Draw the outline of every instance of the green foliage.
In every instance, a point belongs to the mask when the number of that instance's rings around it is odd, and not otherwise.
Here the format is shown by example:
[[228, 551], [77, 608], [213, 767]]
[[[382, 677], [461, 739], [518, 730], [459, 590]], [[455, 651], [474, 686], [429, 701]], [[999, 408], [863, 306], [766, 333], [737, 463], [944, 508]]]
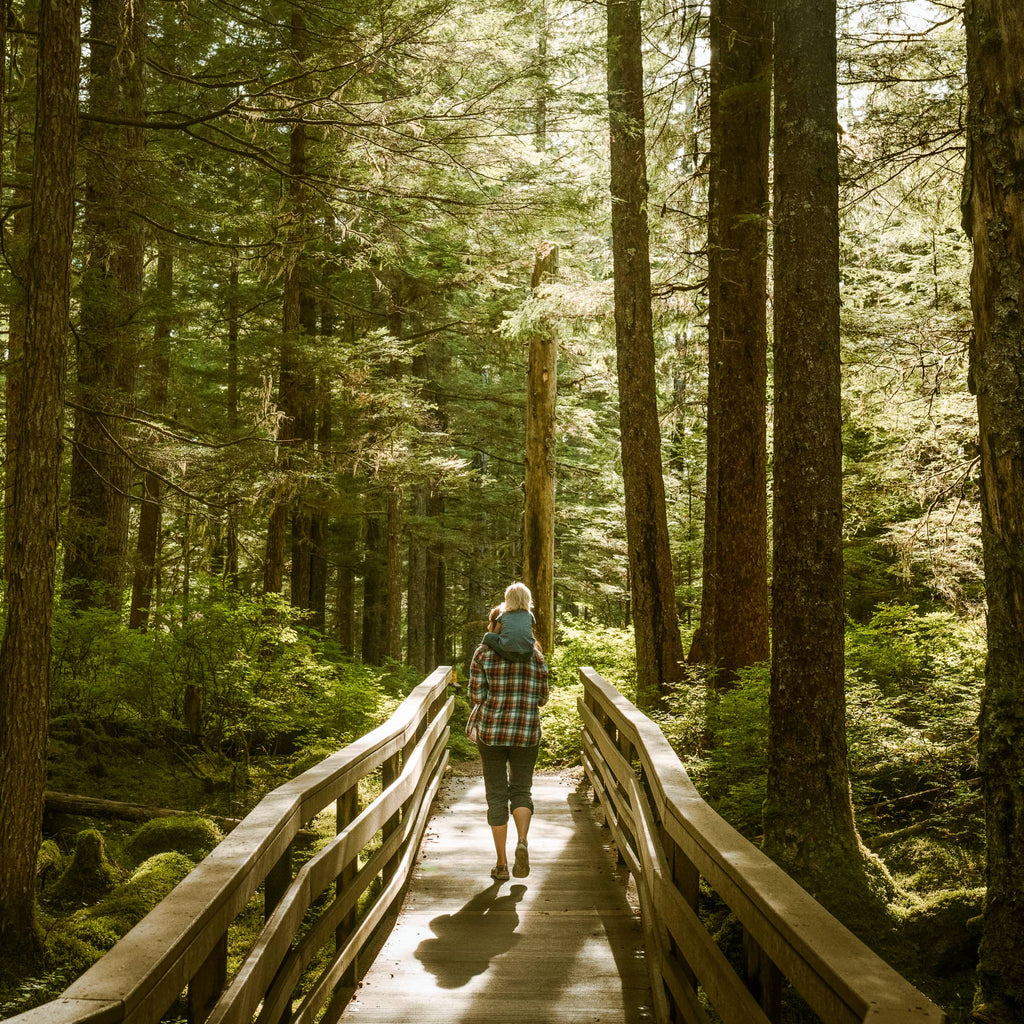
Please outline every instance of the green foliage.
[[[979, 623], [944, 612], [919, 613], [913, 607], [887, 606], [879, 609], [867, 625], [849, 624], [847, 652], [848, 678], [847, 708], [851, 771], [856, 800], [877, 809], [864, 825], [869, 829], [900, 822], [899, 812], [931, 806], [954, 806], [967, 800], [969, 786], [978, 773], [974, 741], [984, 664], [984, 640]], [[909, 798], [924, 793], [917, 802]]]
[[766, 752], [767, 748], [769, 672], [767, 665], [756, 665], [738, 671], [735, 686], [725, 691], [718, 691], [710, 682], [702, 680], [678, 685], [666, 700], [666, 713], [654, 716], [681, 758], [692, 779], [708, 802], [735, 827], [749, 836], [760, 834], [762, 807], [765, 795]]
[[140, 826], [127, 841], [125, 849], [132, 865], [138, 865], [159, 853], [168, 852], [179, 852], [196, 862], [203, 859], [224, 837], [218, 827], [208, 819], [198, 815], [181, 815], [183, 816], [154, 818]]
[[582, 684], [561, 686], [551, 691], [547, 705], [541, 709], [542, 741], [538, 762], [539, 767], [560, 766], [579, 762], [582, 749], [577, 701], [583, 691]]
[[[899, 911], [899, 941], [892, 951], [891, 962], [913, 982], [926, 989], [931, 997], [942, 1006], [953, 1011], [971, 1006], [975, 989], [984, 894], [984, 888], [937, 889], [912, 900]], [[954, 1012], [950, 1019], [967, 1020]]]
[[[973, 789], [977, 768], [974, 740], [984, 659], [984, 641], [978, 623], [944, 612], [919, 613], [914, 607], [888, 605], [878, 609], [868, 624], [849, 623], [847, 631], [847, 726], [852, 786], [861, 829], [870, 846], [872, 837], [912, 824], [926, 811], [936, 815], [936, 827], [926, 841], [893, 847], [894, 867], [906, 884], [920, 883], [926, 887], [976, 884], [980, 836]], [[722, 693], [702, 681], [678, 686], [666, 701], [666, 713], [655, 716], [704, 797], [733, 825], [752, 838], [760, 833], [766, 766], [769, 678], [767, 665], [742, 670], [735, 686]]]
[[632, 629], [610, 627], [593, 620], [585, 620], [565, 614], [559, 621], [556, 648], [549, 661], [553, 683], [557, 686], [575, 685], [579, 679], [579, 668], [589, 665], [615, 685], [625, 695], [631, 699], [635, 696], [636, 677], [635, 646]]
[[579, 676], [579, 667], [590, 666], [628, 695], [635, 694], [636, 677], [635, 652], [632, 630], [599, 625], [596, 621], [564, 615], [559, 622], [556, 648], [549, 662], [552, 683], [548, 704], [541, 711], [543, 739], [539, 762], [541, 766], [564, 765], [578, 762], [581, 751], [577, 702], [583, 691]]
[[[302, 614], [277, 597], [214, 593], [194, 603], [188, 618], [165, 614], [145, 633], [127, 628], [116, 614], [101, 610], [59, 611], [54, 632], [53, 709], [64, 722], [100, 719], [150, 723], [174, 734], [187, 730], [210, 746], [248, 752], [257, 748], [272, 749], [285, 737], [330, 738], [343, 742], [362, 734], [379, 720], [386, 692], [404, 695], [419, 678], [415, 672], [399, 665], [380, 670], [345, 660], [331, 660], [329, 645], [301, 625]], [[189, 722], [185, 705], [191, 693], [198, 699], [199, 722]]]

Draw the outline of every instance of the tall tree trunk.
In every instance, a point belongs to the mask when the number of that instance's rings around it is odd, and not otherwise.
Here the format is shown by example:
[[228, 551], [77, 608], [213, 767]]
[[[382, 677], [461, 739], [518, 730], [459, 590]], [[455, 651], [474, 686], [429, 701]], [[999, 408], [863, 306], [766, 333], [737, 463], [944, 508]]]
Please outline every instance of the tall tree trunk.
[[19, 452], [5, 528], [11, 539], [9, 562], [5, 565], [7, 617], [0, 652], [0, 863], [0, 944], [8, 957], [30, 961], [41, 951], [34, 916], [37, 852], [40, 844], [49, 716], [49, 691], [64, 400], [74, 218], [75, 167], [78, 138], [79, 32], [81, 13], [77, 0], [42, 4], [41, 16], [30, 255], [27, 264], [27, 312], [23, 358], [12, 370], [20, 376], [19, 393], [32, 396], [31, 403], [21, 403], [7, 428]]
[[[554, 547], [557, 371], [557, 337], [553, 330], [542, 326], [531, 337], [528, 374], [524, 520], [523, 539], [523, 579], [532, 592], [536, 619], [535, 636], [546, 656], [550, 657], [554, 639]], [[531, 288], [534, 292], [557, 272], [558, 248], [552, 243], [544, 243], [538, 249], [531, 278]]]
[[[402, 486], [399, 480], [399, 466], [391, 469], [391, 480], [383, 483], [386, 510], [384, 592], [384, 614], [383, 653], [385, 657], [397, 661], [401, 659], [402, 595], [403, 591], [402, 560]], [[387, 318], [388, 330], [395, 343], [399, 343], [403, 335], [404, 312], [401, 283], [392, 283]], [[388, 375], [398, 382], [402, 377], [402, 363], [394, 357], [389, 364]], [[388, 430], [394, 424], [388, 423]]]
[[[17, 390], [22, 375], [16, 368], [23, 359], [27, 311], [27, 304], [23, 283], [27, 276], [27, 257], [30, 243], [33, 155], [33, 134], [35, 118], [38, 11], [31, 5], [26, 5], [18, 28], [22, 29], [17, 60], [24, 70], [21, 87], [13, 108], [7, 101], [6, 43], [9, 3], [4, 0], [0, 16], [4, 22], [0, 29], [4, 47], [0, 48], [0, 68], [4, 69], [0, 81], [0, 103], [4, 104], [0, 125], [0, 135], [9, 127], [14, 136], [14, 175], [11, 184], [19, 206], [11, 216], [12, 234], [3, 242], [11, 264], [8, 346], [9, 371], [6, 376], [7, 421], [12, 422], [18, 418], [21, 396]], [[5, 508], [10, 508], [13, 501], [12, 489], [17, 455], [13, 433], [9, 431], [6, 440], [4, 471], [5, 489]], [[4, 535], [4, 564], [9, 559], [11, 536]]]
[[[129, 618], [129, 628], [146, 629], [151, 603], [158, 542], [161, 523], [161, 480], [155, 472], [149, 471], [144, 474], [142, 500], [136, 550], [136, 561]], [[155, 414], [165, 410], [168, 392], [170, 357], [169, 349], [172, 325], [171, 313], [173, 297], [173, 255], [163, 248], [158, 254], [157, 275], [157, 288], [159, 308], [154, 329], [153, 345], [150, 362], [149, 411]]]
[[[288, 217], [282, 309], [282, 330], [279, 376], [279, 481], [273, 492], [264, 566], [264, 592], [280, 593], [283, 583], [289, 512], [294, 507], [295, 513], [291, 520], [292, 545], [291, 602], [295, 607], [308, 608], [310, 518], [294, 496], [291, 472], [303, 444], [312, 441], [311, 391], [301, 339], [316, 319], [306, 281], [305, 228], [307, 129], [300, 121], [291, 128], [289, 144]], [[308, 37], [303, 12], [295, 7], [291, 15], [291, 47], [294, 60], [299, 67], [307, 57]]]
[[720, 668], [728, 681], [736, 669], [768, 658], [766, 439], [767, 329], [766, 310], [768, 171], [771, 81], [771, 16], [769, 0], [713, 0], [711, 8], [711, 208], [709, 222], [709, 447], [705, 537], [710, 556], [705, 563], [702, 609], [711, 621], [702, 620], [695, 652]]
[[536, 0], [535, 18], [537, 45], [537, 77], [535, 107], [534, 145], [539, 152], [547, 148], [547, 95], [549, 87], [549, 78], [547, 66], [548, 56], [549, 19], [548, 0]]
[[[326, 631], [326, 620], [328, 577], [328, 556], [327, 549], [330, 530], [330, 520], [326, 494], [321, 494], [318, 501], [311, 510], [310, 543], [310, 573], [309, 592], [310, 626], [322, 633]], [[331, 447], [332, 420], [329, 405], [330, 399], [329, 390], [325, 385], [321, 390], [317, 434], [317, 463], [322, 464]]]
[[[426, 530], [430, 485], [426, 479], [417, 479], [410, 486], [410, 515], [407, 521], [408, 555], [406, 601], [406, 662], [422, 672], [427, 672], [427, 547]], [[411, 373], [420, 386], [421, 393], [429, 393], [429, 362], [425, 351], [414, 354]]]
[[408, 530], [407, 632], [406, 655], [408, 664], [425, 673], [429, 671], [427, 649], [428, 589], [427, 580], [428, 548], [423, 532], [428, 510], [429, 484], [421, 481], [413, 484], [411, 490], [412, 515]]
[[336, 536], [337, 560], [336, 595], [335, 601], [336, 635], [342, 651], [349, 656], [355, 654], [355, 583], [357, 559], [358, 533], [356, 517], [350, 513], [335, 517], [334, 532]]
[[385, 586], [386, 590], [385, 609], [385, 656], [395, 661], [401, 661], [402, 605], [403, 583], [402, 560], [402, 490], [396, 483], [387, 489], [386, 553]]
[[641, 24], [639, 0], [614, 0], [607, 5], [607, 55], [615, 318], [623, 476], [632, 606], [637, 652], [637, 694], [640, 707], [653, 707], [668, 685], [682, 678], [682, 650], [676, 606], [667, 523], [657, 401], [649, 255]]
[[363, 662], [378, 666], [383, 663], [385, 630], [386, 600], [385, 572], [387, 563], [385, 519], [380, 514], [371, 514], [367, 516], [363, 564], [363, 604], [361, 649]]
[[[427, 553], [427, 606], [426, 633], [427, 669], [450, 663], [447, 635], [447, 603], [446, 574], [443, 542], [437, 541], [429, 546]], [[440, 522], [444, 512], [444, 498], [436, 486], [431, 488], [428, 507], [430, 516]]]
[[1024, 915], [1024, 721], [1024, 410], [1020, 384], [1024, 374], [1024, 127], [1020, 116], [1024, 50], [1024, 9], [1014, 0], [973, 0], [967, 6], [968, 142], [964, 197], [965, 227], [973, 237], [974, 255], [971, 283], [974, 335], [971, 353], [971, 375], [977, 396], [980, 432], [983, 542], [987, 607], [988, 653], [980, 719], [979, 754], [985, 809], [987, 848], [987, 886], [980, 951], [977, 1020], [990, 1024], [1006, 1024], [1024, 1019], [1024, 951], [1020, 942]]
[[232, 251], [229, 267], [227, 305], [228, 329], [226, 401], [227, 405], [227, 423], [229, 431], [232, 436], [237, 432], [239, 421], [238, 388], [239, 376], [239, 354], [238, 350], [240, 310], [239, 293], [239, 258], [236, 252]]
[[142, 223], [130, 213], [139, 195], [137, 184], [144, 142], [140, 121], [143, 115], [146, 19], [142, 0], [92, 0], [89, 69], [89, 113], [98, 119], [87, 124], [81, 143], [88, 154], [83, 223], [86, 248], [81, 288], [81, 326], [76, 339], [77, 371], [75, 419], [64, 572], [69, 598], [79, 607], [102, 606], [120, 610], [127, 552], [132, 467], [126, 455], [123, 417], [133, 412], [139, 345], [139, 309], [142, 299], [143, 265]]
[[867, 878], [868, 865], [855, 828], [848, 771], [845, 717], [839, 308], [838, 158], [836, 127], [836, 0], [777, 0], [775, 26], [774, 470], [772, 631], [773, 645], [769, 715], [767, 794], [764, 813], [766, 851], [827, 906], [878, 904]]

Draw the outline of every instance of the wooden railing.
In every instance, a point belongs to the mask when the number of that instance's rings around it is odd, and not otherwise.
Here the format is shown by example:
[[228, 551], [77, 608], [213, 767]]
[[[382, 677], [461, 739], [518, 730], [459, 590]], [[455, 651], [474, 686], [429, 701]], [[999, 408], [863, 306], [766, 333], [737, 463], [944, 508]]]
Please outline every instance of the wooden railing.
[[[336, 1020], [357, 977], [359, 953], [403, 889], [412, 868], [447, 759], [448, 723], [454, 701], [446, 693], [454, 671], [442, 666], [420, 684], [399, 707], [389, 721], [269, 794], [158, 906], [56, 1000], [11, 1019], [19, 1024], [150, 1024], [159, 1020], [187, 990], [187, 1018], [196, 1024], [257, 1019], [263, 1024]], [[262, 885], [266, 924], [228, 983], [229, 929]], [[337, 813], [337, 835], [293, 874], [292, 846], [306, 824], [333, 803]], [[360, 809], [359, 782], [380, 768], [382, 793]]]
[[[584, 765], [620, 853], [637, 884], [657, 1021], [702, 1024], [708, 1019], [701, 1002], [701, 992], [725, 1024], [764, 1024], [779, 1020], [782, 988], [786, 978], [825, 1024], [936, 1024], [945, 1020], [944, 1013], [871, 951], [770, 860], [713, 811], [700, 796], [660, 729], [591, 668], [582, 668], [584, 694], [579, 703], [583, 729]], [[697, 913], [700, 878], [718, 894], [742, 926], [746, 964], [741, 977], [711, 937]]]

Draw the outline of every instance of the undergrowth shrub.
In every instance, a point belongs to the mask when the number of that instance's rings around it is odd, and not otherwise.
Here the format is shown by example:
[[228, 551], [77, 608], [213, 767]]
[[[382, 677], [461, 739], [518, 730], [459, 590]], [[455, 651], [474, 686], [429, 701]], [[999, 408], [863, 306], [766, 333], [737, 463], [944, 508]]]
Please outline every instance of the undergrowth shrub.
[[404, 697], [420, 679], [420, 673], [405, 666], [371, 667], [343, 658], [332, 644], [303, 626], [301, 610], [293, 609], [277, 595], [250, 596], [214, 592], [192, 604], [187, 616], [173, 606], [154, 616], [146, 633], [126, 628], [116, 613], [95, 609], [82, 612], [59, 608], [55, 619], [52, 696], [53, 715], [65, 719], [144, 722], [173, 734], [185, 732], [190, 740], [245, 756], [254, 751], [286, 749], [319, 738], [349, 742], [378, 723], [382, 709], [395, 706], [387, 697]]
[[611, 682], [630, 700], [634, 700], [636, 691], [636, 669], [635, 648], [632, 630], [603, 626], [566, 615], [561, 618], [558, 625], [558, 641], [549, 662], [553, 686], [569, 686], [578, 683], [580, 666], [590, 666]]

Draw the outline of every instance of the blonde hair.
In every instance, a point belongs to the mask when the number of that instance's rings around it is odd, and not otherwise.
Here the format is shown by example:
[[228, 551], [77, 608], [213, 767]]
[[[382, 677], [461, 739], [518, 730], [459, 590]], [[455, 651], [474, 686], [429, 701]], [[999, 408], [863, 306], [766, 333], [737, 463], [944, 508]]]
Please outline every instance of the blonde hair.
[[514, 582], [506, 590], [504, 596], [504, 610], [509, 611], [517, 611], [524, 610], [528, 611], [532, 609], [532, 595], [526, 585], [520, 582]]

